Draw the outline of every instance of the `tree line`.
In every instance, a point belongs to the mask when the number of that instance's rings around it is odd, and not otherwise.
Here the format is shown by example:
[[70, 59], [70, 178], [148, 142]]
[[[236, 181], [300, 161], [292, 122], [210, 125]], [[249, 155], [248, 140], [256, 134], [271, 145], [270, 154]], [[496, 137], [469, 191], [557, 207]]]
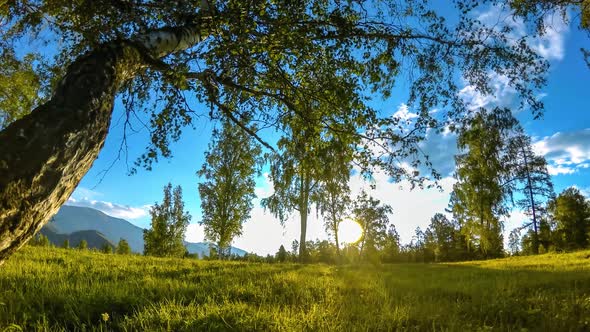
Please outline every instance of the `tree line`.
[[[61, 248], [68, 249], [89, 250], [93, 250], [108, 254], [115, 252], [114, 253], [122, 255], [127, 255], [131, 254], [131, 249], [126, 239], [121, 238], [115, 247], [108, 243], [104, 243], [100, 248], [93, 248], [89, 249], [87, 241], [83, 239], [73, 246], [70, 245], [70, 241], [67, 239], [62, 243]], [[39, 233], [28, 242], [28, 245], [32, 246], [41, 247], [53, 247], [54, 245], [49, 239], [46, 235]]]
[[[449, 261], [496, 258], [509, 254], [536, 254], [549, 251], [587, 248], [590, 225], [588, 201], [576, 188], [569, 188], [556, 197], [545, 158], [534, 153], [531, 140], [525, 133], [510, 109], [496, 108], [491, 110], [479, 109], [459, 123], [457, 143], [459, 153], [456, 157], [455, 182], [446, 214], [437, 213], [426, 230], [417, 229], [410, 243], [402, 246], [394, 225], [390, 221], [392, 209], [363, 192], [355, 199], [351, 200], [348, 185], [351, 172], [350, 160], [338, 155], [338, 150], [330, 146], [329, 153], [307, 153], [304, 158], [317, 167], [328, 160], [327, 166], [346, 165], [342, 167], [322, 167], [329, 171], [313, 178], [310, 174], [319, 174], [315, 167], [308, 174], [313, 181], [308, 185], [305, 179], [298, 176], [297, 167], [288, 178], [284, 167], [276, 171], [284, 175], [273, 178], [278, 192], [263, 200], [263, 205], [283, 221], [289, 209], [309, 208], [311, 202], [324, 219], [326, 231], [333, 242], [305, 240], [306, 215], [300, 215], [302, 237], [297, 243], [297, 254], [280, 249], [275, 257], [263, 260], [292, 260], [296, 255], [299, 261], [316, 262], [358, 261], [367, 260], [386, 262], [417, 261]], [[206, 239], [213, 240], [226, 236], [227, 241], [216, 241], [216, 248], [222, 248], [210, 256], [223, 258], [224, 249], [236, 235], [241, 234], [241, 225], [248, 218], [254, 195], [254, 175], [259, 173], [259, 148], [243, 149], [255, 143], [244, 132], [240, 138], [241, 142], [224, 138], [224, 131], [240, 131], [224, 123], [222, 132], [215, 132], [201, 175], [207, 170], [208, 182], [198, 185], [202, 196], [213, 197], [212, 193], [223, 189], [232, 195], [214, 195], [215, 201], [202, 202]], [[363, 234], [358, 244], [348, 245], [343, 255], [338, 238], [339, 224], [346, 218], [352, 218], [362, 226]], [[529, 220], [511, 232], [508, 249], [504, 247], [504, 222], [514, 210], [523, 211]], [[237, 218], [224, 218], [218, 211], [231, 203], [242, 207]], [[230, 159], [225, 169], [208, 166], [207, 162], [217, 162], [221, 156], [248, 156]]]
[[[425, 231], [417, 229], [411, 242], [405, 249], [410, 261], [451, 261], [494, 258], [512, 254], [537, 254], [552, 251], [567, 251], [587, 248], [590, 234], [590, 202], [576, 187], [567, 188], [556, 197], [545, 158], [535, 154], [530, 140], [509, 109], [497, 109], [490, 110], [480, 109], [470, 118], [465, 119], [460, 128], [457, 143], [460, 153], [456, 158], [455, 182], [446, 214], [438, 213], [431, 219], [431, 223]], [[511, 232], [508, 241], [508, 248], [504, 248], [504, 222], [514, 210], [521, 210], [530, 219]]]

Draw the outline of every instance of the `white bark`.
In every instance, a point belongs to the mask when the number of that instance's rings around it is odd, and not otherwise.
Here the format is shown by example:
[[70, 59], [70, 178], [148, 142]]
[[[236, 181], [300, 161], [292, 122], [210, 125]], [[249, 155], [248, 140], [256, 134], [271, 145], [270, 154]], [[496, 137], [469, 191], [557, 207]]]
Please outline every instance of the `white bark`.
[[183, 27], [170, 29], [163, 29], [157, 30], [140, 35], [132, 40], [139, 43], [149, 50], [153, 57], [160, 58], [170, 54], [182, 51], [194, 46], [203, 41], [208, 35], [208, 33], [206, 29], [199, 25], [192, 25]]

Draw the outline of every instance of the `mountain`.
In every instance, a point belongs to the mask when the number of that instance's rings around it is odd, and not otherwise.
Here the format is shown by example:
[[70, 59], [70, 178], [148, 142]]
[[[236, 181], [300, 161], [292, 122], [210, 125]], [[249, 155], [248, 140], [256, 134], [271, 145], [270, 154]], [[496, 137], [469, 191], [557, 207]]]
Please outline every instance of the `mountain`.
[[[209, 248], [210, 244], [206, 242], [195, 243], [185, 242], [185, 246], [189, 252], [190, 253], [199, 253], [199, 256], [202, 257], [209, 254]], [[247, 252], [241, 249], [232, 246], [231, 249], [231, 253], [232, 255], [236, 255], [241, 257], [248, 253]]]
[[[84, 235], [89, 237], [84, 239], [88, 242], [90, 248], [90, 240], [104, 244], [104, 240], [113, 244], [117, 244], [121, 238], [125, 239], [129, 244], [132, 251], [138, 253], [142, 253], [144, 248], [143, 233], [143, 228], [138, 227], [123, 219], [112, 217], [107, 215], [102, 212], [92, 208], [63, 205], [50, 222], [43, 227], [41, 232], [57, 245], [62, 245], [68, 235], [70, 242], [71, 247], [77, 245]], [[209, 243], [200, 242], [196, 243], [184, 242], [189, 253], [197, 254], [201, 257], [209, 253]], [[232, 254], [242, 256], [246, 254], [244, 250], [232, 247], [231, 250]], [[50, 235], [57, 240], [53, 241], [50, 237]]]
[[106, 245], [107, 245], [114, 249], [115, 245], [108, 239], [104, 235], [97, 231], [93, 230], [87, 230], [74, 232], [70, 234], [63, 234], [55, 232], [55, 227], [43, 227], [40, 233], [46, 236], [50, 242], [56, 246], [63, 246], [65, 240], [68, 240], [70, 247], [77, 247], [82, 240], [85, 240], [87, 243], [87, 247], [91, 249], [102, 249]]
[[98, 210], [86, 207], [80, 207], [64, 205], [46, 226], [51, 225], [57, 233], [68, 234], [79, 231], [94, 230], [99, 232], [116, 245], [122, 237], [129, 243], [131, 251], [140, 253], [143, 252], [144, 245], [143, 238], [143, 229], [123, 219], [111, 217]]

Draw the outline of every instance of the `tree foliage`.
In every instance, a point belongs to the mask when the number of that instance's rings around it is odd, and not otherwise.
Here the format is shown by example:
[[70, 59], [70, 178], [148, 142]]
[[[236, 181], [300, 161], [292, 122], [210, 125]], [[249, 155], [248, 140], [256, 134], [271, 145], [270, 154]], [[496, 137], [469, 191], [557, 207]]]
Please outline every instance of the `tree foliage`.
[[516, 228], [511, 231], [509, 235], [508, 244], [508, 248], [510, 252], [511, 255], [517, 255], [521, 252], [520, 247], [521, 239], [520, 234], [520, 230], [522, 229]]
[[340, 256], [340, 244], [338, 236], [340, 224], [349, 216], [351, 204], [349, 182], [352, 169], [351, 151], [338, 144], [343, 144], [340, 142], [332, 142], [324, 152], [322, 158], [322, 180], [319, 185], [319, 189], [315, 194], [314, 200], [317, 204], [317, 208], [323, 218], [326, 231], [334, 240], [337, 255]]
[[355, 220], [362, 226], [363, 232], [359, 245], [360, 247], [360, 259], [374, 260], [379, 258], [378, 252], [384, 248], [388, 239], [388, 229], [390, 225], [389, 215], [393, 212], [391, 206], [382, 203], [378, 200], [371, 197], [364, 191], [355, 199], [353, 211]]
[[[271, 162], [271, 169], [270, 178], [273, 183], [274, 191], [272, 195], [262, 200], [262, 205], [283, 223], [295, 211], [299, 213], [300, 222], [299, 259], [307, 260], [306, 244], [307, 246], [306, 233], [308, 216], [315, 198], [319, 195], [319, 184], [321, 180], [320, 167], [322, 161], [320, 158], [322, 141], [320, 128], [309, 124], [303, 119], [296, 117], [286, 122], [285, 127], [287, 134], [277, 142], [282, 154], [276, 154]], [[310, 114], [317, 110], [310, 109]]]
[[279, 248], [279, 249], [275, 256], [276, 256], [276, 259], [280, 262], [284, 262], [286, 261], [288, 257], [288, 253], [283, 245], [282, 244]]
[[33, 246], [49, 247], [52, 246], [52, 245], [47, 236], [43, 234], [39, 233], [29, 241], [29, 244]]
[[400, 238], [394, 224], [390, 224], [385, 237], [383, 248], [381, 252], [381, 261], [385, 263], [391, 263], [399, 261], [399, 257], [402, 249], [401, 247]]
[[[149, 69], [121, 89], [128, 112], [148, 112], [152, 136], [146, 152], [137, 162], [147, 167], [160, 156], [170, 157], [169, 142], [179, 138], [183, 127], [192, 123], [196, 114], [208, 113], [215, 118], [226, 113], [236, 122], [257, 120], [280, 127], [283, 117], [309, 119], [310, 108], [330, 110], [327, 120], [317, 124], [338, 134], [363, 132], [369, 140], [357, 142], [360, 157], [368, 157], [370, 141], [387, 138], [384, 147], [404, 145], [404, 149], [388, 149], [387, 158], [368, 158], [389, 170], [392, 176], [401, 177], [405, 170], [392, 158], [416, 152], [413, 140], [397, 130], [401, 119], [380, 118], [375, 110], [366, 105], [366, 90], [389, 97], [399, 76], [411, 74], [410, 101], [418, 107], [420, 116], [413, 134], [419, 135], [435, 120], [427, 113], [434, 107], [450, 105], [454, 117], [463, 113], [462, 103], [458, 96], [456, 68], [468, 83], [484, 93], [491, 91], [487, 77], [492, 71], [508, 77], [513, 86], [536, 113], [542, 106], [534, 97], [534, 89], [542, 84], [547, 64], [531, 50], [525, 42], [505, 40], [509, 30], [489, 29], [473, 14], [491, 2], [456, 1], [453, 13], [458, 19], [447, 20], [430, 5], [421, 1], [390, 2], [376, 1], [365, 2], [349, 1], [342, 2], [309, 0], [299, 2], [259, 0], [192, 1], [168, 2], [133, 1], [97, 1], [90, 3], [64, 1], [10, 1], [0, 13], [7, 24], [3, 26], [5, 39], [1, 46], [8, 51], [23, 47], [29, 37], [54, 45], [56, 57], [34, 54], [42, 60], [46, 69], [36, 71], [39, 90], [50, 90], [69, 63], [86, 51], [112, 40], [129, 39], [141, 32], [168, 26], [180, 26], [206, 21], [210, 33], [205, 42], [167, 57], [164, 62], [153, 61], [148, 65]], [[210, 106], [211, 110], [198, 110], [186, 103], [190, 96]], [[150, 98], [150, 92], [155, 92], [163, 98]]]
[[84, 240], [81, 240], [78, 244], [77, 248], [80, 250], [84, 250], [88, 249], [88, 245], [87, 241], [83, 239]]
[[144, 254], [148, 255], [164, 257], [181, 257], [185, 255], [186, 251], [184, 244], [184, 235], [191, 218], [188, 212], [184, 212], [184, 203], [182, 199], [182, 190], [179, 185], [172, 190], [172, 184], [168, 183], [164, 188], [164, 197], [161, 204], [155, 203], [150, 210], [151, 219], [151, 228], [144, 230]]
[[562, 193], [547, 202], [547, 213], [540, 217], [537, 233], [531, 228], [523, 235], [521, 240], [522, 252], [525, 254], [532, 254], [559, 251], [567, 251], [583, 249], [590, 247], [590, 204], [586, 197], [583, 196], [579, 190], [574, 187], [566, 188]]
[[199, 185], [203, 218], [200, 224], [204, 225], [205, 239], [214, 242], [217, 246], [219, 257], [223, 258], [233, 239], [242, 234], [242, 226], [250, 217], [250, 212], [253, 206], [252, 201], [255, 197], [255, 182], [254, 177], [257, 173], [261, 162], [261, 149], [246, 132], [225, 120], [221, 130], [215, 130], [213, 134], [213, 141], [209, 146], [209, 150], [205, 156], [205, 162], [198, 174], [205, 179]]
[[455, 243], [456, 238], [455, 229], [453, 225], [444, 214], [438, 213], [431, 218], [430, 224], [427, 230], [432, 235], [434, 243], [434, 250], [433, 250], [436, 261], [446, 261], [453, 260]]
[[[264, 142], [256, 128], [271, 128], [280, 136], [296, 142], [299, 138], [336, 137], [352, 152], [355, 162], [364, 174], [379, 166], [395, 181], [406, 178], [415, 184], [424, 185], [424, 174], [406, 169], [406, 159], [415, 170], [424, 162], [417, 144], [429, 128], [464, 117], [466, 109], [459, 92], [465, 84], [486, 95], [494, 90], [489, 75], [501, 75], [517, 93], [520, 101], [536, 115], [541, 113], [542, 106], [535, 93], [544, 83], [548, 64], [527, 45], [527, 37], [512, 39], [512, 27], [493, 28], [478, 20], [476, 13], [497, 1], [456, 0], [444, 13], [437, 11], [436, 4], [417, 0], [405, 1], [243, 0], [123, 1], [10, 0], [0, 6], [0, 29], [2, 54], [17, 54], [18, 49], [34, 49], [33, 45], [50, 45], [50, 51], [31, 54], [35, 62], [14, 55], [19, 73], [35, 72], [16, 87], [26, 99], [17, 101], [17, 107], [33, 106], [51, 98], [52, 103], [74, 100], [68, 91], [91, 91], [95, 78], [106, 85], [98, 92], [103, 98], [81, 94], [83, 110], [60, 104], [56, 112], [87, 113], [87, 105], [101, 117], [88, 117], [70, 132], [53, 116], [37, 116], [51, 107], [40, 106], [39, 111], [14, 122], [1, 133], [3, 140], [18, 141], [24, 128], [40, 128], [49, 124], [56, 142], [50, 150], [81, 158], [84, 164], [75, 176], [63, 173], [62, 182], [52, 181], [42, 194], [34, 195], [21, 186], [36, 175], [48, 160], [61, 162], [48, 152], [21, 175], [18, 160], [27, 160], [38, 151], [30, 149], [22, 157], [12, 150], [0, 150], [0, 165], [11, 176], [0, 176], [0, 189], [0, 209], [15, 212], [23, 194], [30, 208], [21, 214], [8, 214], [5, 229], [17, 228], [13, 223], [28, 223], [23, 232], [0, 249], [3, 258], [31, 236], [38, 223], [46, 222], [47, 216], [38, 212], [40, 206], [58, 206], [63, 203], [89, 167], [103, 143], [116, 93], [122, 96], [126, 117], [124, 133], [135, 121], [149, 128], [150, 138], [144, 154], [138, 158], [137, 165], [150, 169], [154, 161], [171, 155], [170, 143], [179, 139], [184, 128], [203, 116], [215, 119], [227, 117], [271, 150], [274, 143]], [[401, 79], [408, 78], [408, 102], [419, 114], [411, 129], [400, 119], [370, 107], [373, 97], [390, 97]], [[83, 63], [87, 59], [100, 60], [112, 50], [122, 62], [107, 68]], [[308, 193], [313, 180], [309, 163], [304, 162], [303, 187]], [[2, 104], [2, 117], [11, 121], [27, 111], [17, 112]], [[61, 136], [75, 139], [75, 145], [59, 144]], [[97, 123], [101, 123], [97, 135], [88, 135], [88, 129]], [[275, 144], [280, 156], [290, 144]], [[306, 154], [320, 147], [316, 138]], [[107, 80], [101, 73], [112, 73], [117, 79]], [[10, 72], [10, 66], [2, 63], [2, 72]], [[81, 65], [86, 76], [78, 82]], [[440, 109], [435, 119], [432, 108]], [[299, 212], [308, 212], [309, 204]]]
[[501, 218], [509, 214], [509, 199], [512, 193], [510, 185], [505, 185], [510, 182], [510, 172], [506, 170], [510, 156], [507, 150], [507, 137], [517, 124], [510, 111], [506, 109], [496, 109], [489, 111], [482, 109], [471, 118], [467, 120], [465, 126], [460, 133], [457, 144], [458, 148], [464, 152], [456, 157], [457, 167], [455, 173], [457, 182], [454, 186], [450, 204], [455, 217], [460, 221], [464, 234], [468, 237], [468, 241], [475, 243], [479, 250], [487, 257], [492, 257], [501, 255], [503, 251], [502, 234], [503, 224]]
[[100, 253], [101, 252], [105, 254], [111, 254], [113, 253], [113, 249], [112, 245], [108, 243], [104, 243], [100, 249]]
[[125, 239], [121, 238], [118, 243], [116, 247], [115, 252], [117, 254], [123, 255], [127, 255], [131, 254], [131, 249], [128, 242]]
[[[527, 23], [531, 23], [535, 26], [538, 33], [542, 35], [546, 34], [548, 30], [552, 28], [555, 16], [569, 24], [572, 21], [577, 23], [579, 28], [589, 34], [590, 32], [590, 3], [586, 0], [567, 0], [555, 1], [533, 0], [509, 0], [507, 3], [513, 11], [516, 17], [523, 19]], [[586, 48], [582, 48], [581, 51], [589, 68], [590, 68], [590, 51]]]
[[36, 58], [35, 54], [28, 54], [21, 58], [17, 57], [12, 49], [0, 49], [0, 130], [12, 122], [20, 118], [36, 107], [39, 103], [41, 99], [39, 78], [34, 65]]
[[532, 251], [538, 253], [539, 244], [538, 237], [539, 221], [545, 210], [545, 203], [554, 196], [553, 187], [545, 158], [534, 153], [530, 140], [509, 109], [497, 109], [490, 110], [480, 110], [472, 117], [465, 121], [458, 140], [458, 147], [466, 152], [456, 157], [457, 165], [456, 177], [459, 181], [455, 185], [451, 203], [453, 212], [462, 224], [461, 228], [470, 241], [486, 254], [490, 250], [497, 255], [501, 254], [502, 248], [501, 234], [502, 230], [502, 218], [507, 216], [513, 207], [521, 208], [532, 219], [527, 223], [522, 228], [530, 227], [532, 231]]
[[511, 173], [511, 178], [508, 185], [512, 186], [513, 190], [521, 194], [521, 198], [516, 201], [516, 206], [523, 210], [527, 215], [531, 217], [531, 222], [523, 226], [532, 228], [532, 253], [539, 253], [539, 226], [540, 219], [546, 212], [546, 204], [548, 200], [553, 199], [555, 195], [551, 178], [547, 168], [547, 163], [544, 157], [535, 154], [533, 150], [530, 137], [523, 132], [522, 128], [518, 127], [514, 136], [509, 139], [508, 145], [509, 163], [505, 165], [507, 171]]
[[561, 193], [553, 200], [549, 202], [549, 210], [553, 219], [556, 221], [556, 227], [558, 246], [565, 250], [570, 250], [586, 248], [589, 246], [590, 216], [590, 204], [584, 195], [582, 195], [578, 189], [571, 187], [565, 190]]
[[[305, 260], [307, 240], [306, 235], [308, 215], [314, 205], [324, 218], [326, 222], [325, 226], [338, 243], [337, 229], [346, 212], [345, 206], [350, 202], [348, 184], [354, 152], [354, 143], [357, 138], [353, 132], [336, 136], [322, 127], [321, 123], [331, 123], [329, 111], [319, 108], [309, 108], [304, 117], [285, 118], [284, 123], [286, 135], [278, 141], [278, 146], [281, 152], [279, 156], [276, 153], [271, 163], [271, 172], [270, 177], [274, 186], [274, 192], [270, 197], [263, 199], [263, 205], [283, 223], [295, 210], [299, 214], [301, 230], [299, 253], [301, 259]], [[335, 245], [339, 252], [339, 244]]]

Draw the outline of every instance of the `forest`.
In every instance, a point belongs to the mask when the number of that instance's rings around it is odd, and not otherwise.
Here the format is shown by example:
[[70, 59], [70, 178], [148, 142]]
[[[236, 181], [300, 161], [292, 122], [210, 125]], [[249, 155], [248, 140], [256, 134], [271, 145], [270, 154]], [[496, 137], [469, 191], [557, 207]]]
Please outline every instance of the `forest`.
[[[579, 88], [571, 77], [590, 74], [590, 5], [589, 1], [491, 0], [418, 1], [341, 0], [188, 0], [166, 1], [136, 0], [0, 0], [0, 293], [0, 327], [7, 331], [124, 330], [588, 330], [588, 250], [590, 246], [590, 203], [587, 196], [589, 156], [584, 98], [565, 95]], [[127, 238], [90, 250], [86, 239], [70, 243], [69, 236], [56, 248], [42, 230], [84, 184], [85, 176], [104, 164], [105, 152], [115, 161], [107, 167], [98, 183], [113, 175], [116, 162], [125, 164], [126, 176], [166, 182], [155, 203], [149, 206], [149, 224], [143, 231], [143, 255], [133, 254]], [[392, 202], [374, 194], [383, 184], [405, 184], [410, 190], [443, 190], [444, 181], [452, 183], [447, 206], [433, 214], [427, 227], [417, 227], [411, 239], [401, 239], [400, 228], [417, 221], [397, 219]], [[259, 206], [283, 227], [296, 222], [298, 238], [265, 256], [254, 253], [239, 255], [231, 250]], [[190, 184], [171, 181], [175, 174], [160, 175], [157, 170], [194, 145], [205, 151]], [[186, 234], [191, 221], [201, 226], [210, 251], [200, 261], [187, 250]], [[454, 145], [443, 158], [453, 161], [453, 171], [444, 171], [426, 143], [452, 137]], [[132, 191], [130, 179], [117, 185], [119, 197], [149, 195], [145, 188]], [[355, 241], [342, 240], [344, 223], [354, 223], [360, 230]], [[562, 34], [571, 33], [577, 53], [563, 56]], [[552, 81], [559, 69], [567, 71], [569, 86], [556, 88]], [[312, 220], [320, 220], [324, 233], [316, 240]], [[271, 183], [268, 195], [260, 196], [260, 178]], [[187, 206], [186, 197], [198, 196], [199, 207]], [[507, 221], [518, 212], [526, 217], [516, 225]], [[211, 129], [210, 139], [199, 130], [205, 122]], [[550, 297], [563, 302], [559, 310], [549, 301]], [[200, 211], [196, 221], [188, 210]], [[390, 104], [404, 105], [392, 112]]]

